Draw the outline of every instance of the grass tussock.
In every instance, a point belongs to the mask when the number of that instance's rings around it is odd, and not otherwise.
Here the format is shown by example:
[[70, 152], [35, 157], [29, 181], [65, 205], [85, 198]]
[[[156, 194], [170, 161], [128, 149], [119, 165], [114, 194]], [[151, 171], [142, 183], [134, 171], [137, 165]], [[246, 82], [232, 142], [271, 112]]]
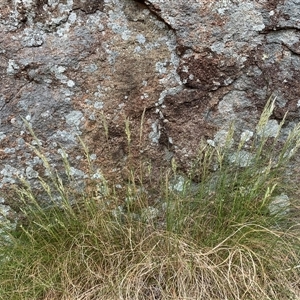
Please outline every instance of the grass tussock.
[[[194, 299], [300, 299], [300, 268], [298, 259], [300, 247], [298, 224], [289, 218], [289, 210], [284, 205], [271, 213], [270, 206], [275, 195], [283, 191], [282, 178], [284, 167], [300, 146], [300, 126], [296, 126], [283, 141], [280, 135], [283, 123], [279, 125], [277, 134], [271, 138], [263, 133], [274, 107], [274, 102], [269, 101], [257, 127], [257, 131], [250, 140], [241, 138], [237, 143], [232, 143], [236, 131], [230, 130], [223, 145], [205, 145], [200, 147], [198, 159], [191, 169], [190, 178], [202, 177], [197, 184], [187, 177], [180, 176], [174, 160], [158, 189], [158, 200], [153, 203], [149, 201], [149, 192], [142, 185], [138, 172], [131, 170], [131, 179], [121, 192], [102, 177], [94, 177], [93, 181], [98, 187], [98, 195], [84, 191], [79, 194], [65, 183], [74, 181], [69, 171], [71, 167], [65, 155], [63, 159], [66, 181], [53, 170], [40, 149], [35, 149], [37, 155], [44, 161], [44, 165], [49, 174], [48, 179], [40, 178], [40, 185], [47, 201], [42, 201], [35, 193], [28, 182], [23, 180], [23, 187], [17, 190], [19, 199], [25, 204], [22, 210], [24, 221], [15, 229], [8, 231], [2, 241], [0, 277], [0, 299], [74, 300], [103, 299], [159, 299], [163, 300]], [[126, 132], [130, 146], [130, 124], [126, 122]], [[83, 145], [87, 158], [90, 163], [88, 149]]]

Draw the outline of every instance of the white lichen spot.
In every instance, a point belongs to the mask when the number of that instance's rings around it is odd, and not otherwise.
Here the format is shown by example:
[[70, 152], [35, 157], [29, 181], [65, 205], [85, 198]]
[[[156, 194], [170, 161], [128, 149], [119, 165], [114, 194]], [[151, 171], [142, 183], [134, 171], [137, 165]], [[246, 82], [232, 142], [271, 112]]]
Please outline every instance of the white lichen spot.
[[136, 41], [137, 39], [138, 43], [143, 44], [146, 42], [146, 39], [144, 35], [143, 34], [139, 34], [136, 36]]
[[226, 86], [231, 84], [234, 80], [233, 79], [229, 77], [230, 78], [225, 79], [224, 81], [224, 85], [226, 85]]
[[140, 46], [137, 46], [136, 48], [135, 46], [134, 53], [139, 53], [143, 50], [142, 49]]
[[83, 70], [83, 72], [91, 73], [95, 72], [98, 68], [96, 64], [92, 64], [85, 66]]
[[104, 105], [104, 103], [100, 101], [96, 101], [94, 104], [94, 108], [97, 109], [103, 109]]
[[25, 171], [26, 177], [29, 179], [38, 178], [39, 175], [37, 171], [36, 171], [30, 166], [28, 166]]
[[42, 146], [42, 144], [43, 144], [41, 140], [35, 139], [30, 143], [34, 146]]
[[[70, 28], [70, 23], [66, 23], [62, 26], [58, 27], [57, 31], [56, 32], [59, 37], [63, 37], [68, 32]], [[54, 19], [53, 17], [52, 21], [58, 25], [61, 23], [62, 19], [62, 17], [61, 17]]]
[[251, 153], [247, 151], [243, 150], [236, 152], [229, 156], [229, 161], [232, 163], [241, 167], [246, 167], [251, 165], [253, 161], [254, 157], [255, 156]]
[[83, 113], [80, 111], [72, 111], [68, 114], [67, 114], [65, 118], [66, 118], [66, 123], [69, 125], [78, 127], [80, 124], [83, 118]]
[[2, 184], [8, 183], [12, 183], [12, 184], [16, 182], [16, 177], [20, 176], [22, 175], [22, 171], [15, 168], [9, 165], [4, 165], [4, 168], [0, 171], [0, 175], [4, 176], [3, 177], [1, 181], [0, 188]]
[[164, 98], [168, 95], [174, 95], [181, 91], [184, 88], [181, 85], [179, 86], [173, 87], [166, 90], [163, 90], [160, 94], [158, 101], [155, 106], [162, 105], [164, 101]]
[[278, 134], [280, 130], [280, 125], [279, 125], [277, 120], [275, 120], [271, 119], [273, 120], [268, 120], [268, 121], [264, 127], [258, 130], [257, 134], [263, 137], [276, 137]]
[[159, 140], [161, 134], [159, 126], [158, 121], [157, 121], [151, 125], [152, 130], [149, 134], [149, 137], [152, 143], [158, 144]]
[[1, 224], [2, 227], [3, 223], [2, 221], [5, 221], [1, 219], [3, 218], [1, 217], [5, 217], [9, 215], [7, 214], [9, 214], [11, 210], [9, 206], [7, 205], [0, 204], [0, 208]]
[[16, 152], [16, 149], [14, 148], [5, 148], [4, 151], [4, 153], [9, 154], [11, 154]]
[[166, 62], [157, 62], [155, 66], [156, 66], [156, 71], [161, 74], [163, 74], [167, 73], [166, 64], [167, 66]]
[[74, 11], [70, 13], [72, 14], [69, 15], [68, 21], [72, 24], [75, 23], [75, 22], [77, 18], [77, 16], [75, 12]]
[[98, 27], [99, 32], [100, 31], [104, 31], [105, 28], [103, 24], [99, 24]]
[[105, 178], [100, 169], [97, 169], [95, 173], [93, 174], [91, 178], [94, 179], [99, 179], [103, 181], [105, 181]]
[[73, 167], [72, 168], [71, 166], [69, 171], [71, 176], [73, 177], [82, 178], [86, 178], [87, 176], [84, 172], [80, 170]]
[[26, 28], [23, 33], [23, 37], [22, 42], [21, 42], [24, 47], [37, 47], [43, 45], [45, 38], [43, 33], [39, 30], [30, 28]]
[[241, 141], [246, 142], [250, 140], [253, 135], [253, 132], [248, 130], [246, 130], [242, 132], [241, 137]]
[[41, 112], [41, 117], [46, 118], [52, 117], [51, 116], [51, 114], [49, 110], [46, 111], [42, 113]]
[[53, 67], [54, 71], [56, 71], [58, 73], [62, 73], [67, 69], [65, 67], [61, 66], [55, 66]]
[[184, 72], [188, 73], [189, 71], [189, 67], [187, 65], [183, 65], [182, 70], [182, 72]]
[[67, 82], [67, 86], [70, 87], [74, 87], [75, 86], [75, 82], [72, 80], [68, 80]]
[[66, 69], [66, 68], [62, 66], [55, 65], [49, 69], [54, 73], [55, 78], [59, 80], [63, 83], [67, 83], [68, 79], [67, 76], [63, 75], [63, 74]]
[[276, 196], [273, 200], [269, 205], [269, 210], [271, 215], [283, 215], [287, 214], [290, 210], [289, 205], [290, 207], [290, 202], [289, 198], [286, 194], [283, 194]]
[[208, 139], [207, 142], [207, 144], [211, 146], [211, 147], [215, 147], [216, 145], [214, 141], [215, 140]]
[[13, 75], [11, 74], [16, 74], [19, 70], [20, 68], [17, 63], [13, 60], [10, 59], [8, 62], [7, 70], [6, 70], [8, 74]]
[[4, 139], [6, 136], [7, 135], [3, 132], [0, 132], [0, 141]]
[[97, 156], [96, 154], [91, 154], [90, 157], [91, 160], [96, 160]]
[[170, 184], [169, 185], [169, 189], [173, 191], [180, 192], [184, 191], [185, 185], [185, 178], [183, 176], [177, 175], [178, 176], [174, 176], [176, 177], [172, 179]]
[[128, 30], [127, 30], [123, 32], [122, 31], [121, 38], [126, 41], [130, 38], [131, 34], [132, 33]]

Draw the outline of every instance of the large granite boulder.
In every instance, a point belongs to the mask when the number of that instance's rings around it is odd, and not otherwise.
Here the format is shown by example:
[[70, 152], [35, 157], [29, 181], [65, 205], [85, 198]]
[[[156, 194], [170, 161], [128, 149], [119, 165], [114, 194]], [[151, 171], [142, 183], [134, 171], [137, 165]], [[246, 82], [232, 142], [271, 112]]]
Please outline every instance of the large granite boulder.
[[[196, 154], [200, 143], [208, 139], [217, 142], [224, 136], [230, 122], [235, 121], [238, 133], [251, 132], [267, 100], [271, 95], [276, 96], [276, 108], [270, 124], [276, 126], [288, 109], [289, 127], [299, 120], [300, 92], [300, 0], [275, 1], [265, 0], [256, 1], [224, 0], [182, 0], [172, 1], [150, 0], [141, 1], [127, 0], [1, 0], [0, 8], [0, 187], [3, 191], [16, 181], [17, 174], [33, 179], [44, 174], [43, 161], [27, 146], [39, 144], [53, 167], [61, 168], [62, 148], [67, 150], [72, 166], [72, 174], [80, 180], [89, 174], [84, 161], [84, 155], [77, 137], [79, 135], [89, 148], [94, 166], [98, 166], [107, 176], [114, 175], [125, 176], [122, 168], [129, 155], [135, 161], [141, 155], [156, 169], [169, 165], [173, 156], [183, 170], [187, 170]], [[34, 140], [26, 126], [31, 126], [39, 140]], [[129, 136], [125, 123], [130, 127], [130, 148], [128, 144]]]

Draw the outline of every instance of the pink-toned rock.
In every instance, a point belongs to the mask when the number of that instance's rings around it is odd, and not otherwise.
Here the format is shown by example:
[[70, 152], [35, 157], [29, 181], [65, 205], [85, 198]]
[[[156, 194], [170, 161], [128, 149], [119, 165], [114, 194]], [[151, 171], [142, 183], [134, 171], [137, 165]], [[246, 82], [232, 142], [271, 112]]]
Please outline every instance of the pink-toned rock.
[[[25, 143], [36, 144], [23, 122], [22, 117], [32, 126], [52, 166], [58, 169], [62, 168], [60, 148], [66, 148], [79, 181], [89, 174], [83, 163], [84, 157], [77, 138], [78, 134], [85, 141], [91, 152], [94, 166], [98, 166], [107, 174], [124, 176], [122, 168], [127, 159], [135, 161], [142, 155], [156, 170], [170, 164], [171, 157], [175, 157], [182, 169], [187, 170], [196, 154], [200, 143], [221, 135], [231, 122], [235, 121], [239, 132], [253, 129], [260, 113], [270, 95], [277, 97], [273, 119], [280, 121], [288, 109], [290, 125], [299, 121], [300, 77], [300, 42], [299, 1], [246, 1], [232, 0], [206, 1], [190, 0], [167, 1], [151, 0], [139, 1], [127, 0], [85, 1], [79, 0], [57, 1], [23, 0], [9, 1], [3, 0], [0, 4], [0, 168], [0, 188], [8, 187], [16, 181], [15, 175], [22, 174], [31, 180], [44, 172], [43, 164]], [[125, 130], [125, 120], [130, 121], [131, 141], [130, 150]]]

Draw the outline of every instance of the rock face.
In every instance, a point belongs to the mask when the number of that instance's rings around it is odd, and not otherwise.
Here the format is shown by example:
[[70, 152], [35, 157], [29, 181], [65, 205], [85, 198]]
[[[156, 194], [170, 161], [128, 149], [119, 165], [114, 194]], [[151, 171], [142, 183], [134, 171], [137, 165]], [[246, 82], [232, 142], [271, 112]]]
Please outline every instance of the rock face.
[[[0, 188], [4, 189], [15, 182], [15, 176], [20, 173], [31, 179], [44, 174], [43, 162], [26, 144], [40, 144], [51, 164], [60, 168], [61, 147], [68, 150], [73, 166], [73, 174], [79, 178], [85, 177], [87, 173], [82, 164], [84, 156], [76, 136], [81, 136], [89, 148], [94, 165], [99, 165], [107, 173], [122, 173], [122, 166], [129, 154], [134, 158], [142, 155], [155, 167], [167, 165], [174, 156], [181, 167], [186, 170], [195, 156], [200, 142], [207, 139], [220, 140], [230, 122], [234, 120], [240, 133], [252, 130], [258, 117], [268, 98], [272, 95], [277, 97], [272, 123], [277, 124], [288, 109], [288, 119], [291, 125], [299, 121], [300, 93], [300, 0], [260, 0], [256, 1], [228, 0], [179, 0], [175, 1], [147, 0], [143, 1], [121, 0], [2, 0], [0, 4], [0, 141]], [[22, 118], [32, 127], [39, 141], [33, 139]], [[130, 136], [125, 131], [125, 122], [130, 128]], [[129, 137], [132, 144], [128, 148]]]
[[299, 17], [300, 1], [187, 1], [154, 1], [149, 1], [149, 7], [164, 20], [175, 31], [177, 44], [177, 53], [181, 59], [177, 70], [184, 87], [178, 94], [165, 97], [165, 116], [169, 121], [166, 126], [166, 130], [177, 147], [181, 157], [191, 153], [197, 146], [200, 136], [206, 135], [211, 126], [219, 130], [228, 126], [228, 122], [235, 120], [240, 130], [253, 130], [253, 125], [267, 98], [273, 95], [277, 97], [274, 119], [280, 121], [287, 110], [289, 110], [289, 120], [298, 121], [299, 115], [299, 97], [300, 89], [296, 88], [299, 84], [299, 56], [300, 52], [299, 33]]

